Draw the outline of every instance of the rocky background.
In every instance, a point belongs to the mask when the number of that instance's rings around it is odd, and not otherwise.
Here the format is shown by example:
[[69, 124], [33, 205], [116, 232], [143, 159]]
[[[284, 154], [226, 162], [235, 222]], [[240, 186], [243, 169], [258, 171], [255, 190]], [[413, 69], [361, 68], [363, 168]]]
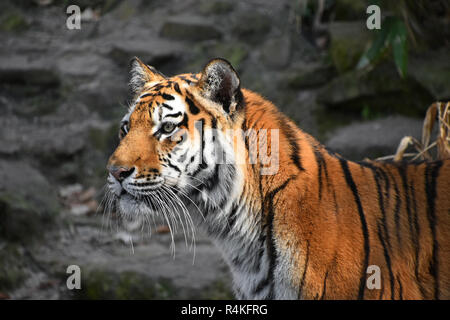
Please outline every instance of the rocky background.
[[[274, 102], [302, 128], [336, 151], [351, 159], [371, 158], [394, 153], [399, 140], [406, 135], [420, 136], [422, 119], [426, 109], [433, 101], [450, 99], [449, 12], [437, 7], [432, 25], [436, 29], [424, 35], [428, 45], [409, 50], [408, 77], [401, 78], [389, 56], [369, 70], [357, 70], [356, 63], [375, 35], [365, 27], [367, 2], [363, 1], [326, 0], [319, 27], [313, 25], [315, 1], [301, 14], [298, 9], [304, 1], [222, 0], [80, 1], [0, 1], [0, 298], [26, 299], [185, 298], [232, 299], [229, 273], [218, 252], [202, 234], [197, 235], [195, 254], [185, 244], [182, 234], [176, 234], [176, 257], [170, 254], [170, 237], [164, 224], [157, 222], [151, 237], [140, 226], [121, 222], [113, 215], [103, 216], [101, 202], [106, 175], [105, 164], [117, 141], [118, 122], [125, 111], [129, 94], [127, 84], [130, 58], [136, 56], [168, 75], [184, 72], [198, 72], [211, 57], [223, 57], [231, 61], [240, 74], [243, 86], [261, 93]], [[80, 265], [82, 273], [82, 289], [70, 291], [66, 286], [66, 268], [71, 264]], [[78, 4], [82, 11], [81, 30], [68, 30], [66, 9], [69, 4]]]

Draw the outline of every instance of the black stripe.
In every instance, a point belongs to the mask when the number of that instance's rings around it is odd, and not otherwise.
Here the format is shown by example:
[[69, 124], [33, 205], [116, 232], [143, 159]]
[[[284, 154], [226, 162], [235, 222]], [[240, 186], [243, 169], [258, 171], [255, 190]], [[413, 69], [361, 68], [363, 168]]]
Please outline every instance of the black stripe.
[[399, 277], [397, 277], [397, 281], [399, 286], [399, 300], [403, 300], [402, 289], [402, 285], [399, 279]]
[[184, 76], [179, 76], [179, 78], [186, 82], [187, 82], [189, 85], [193, 82]]
[[182, 94], [178, 83], [175, 83], [174, 85], [174, 89], [177, 93], [181, 95]]
[[292, 128], [289, 123], [287, 123], [285, 119], [284, 119], [279, 118], [279, 123], [280, 127], [288, 140], [291, 149], [291, 153], [290, 157], [299, 170], [304, 171], [304, 169], [301, 163], [300, 154], [300, 149], [295, 132]]
[[360, 282], [358, 295], [358, 299], [364, 299], [364, 294], [366, 273], [369, 261], [370, 250], [369, 235], [366, 221], [360, 198], [358, 192], [357, 188], [350, 172], [347, 161], [343, 159], [339, 159], [341, 164], [346, 181], [353, 194], [357, 207], [361, 223], [362, 230], [364, 241], [364, 260], [361, 272]]
[[175, 118], [180, 116], [181, 115], [183, 114], [180, 112], [176, 112], [178, 113], [170, 114], [165, 115], [165, 117], [171, 117]]
[[188, 129], [188, 118], [187, 113], [184, 113], [183, 118], [183, 119], [179, 124], [178, 122], [178, 127], [183, 126], [187, 129]]
[[199, 132], [201, 138], [200, 141], [201, 145], [199, 166], [198, 167], [192, 174], [193, 177], [195, 177], [198, 173], [207, 168], [207, 165], [204, 159], [204, 150], [205, 146], [204, 133], [204, 129], [205, 119], [203, 118], [199, 119], [201, 120], [197, 120], [201, 123], [201, 127], [199, 129], [197, 125], [195, 125], [195, 129]]
[[310, 245], [309, 241], [307, 241], [306, 250], [306, 254], [304, 267], [299, 288], [299, 298], [304, 298], [303, 295], [303, 288], [305, 283], [305, 279], [309, 261], [309, 249]]
[[171, 94], [162, 93], [162, 97], [166, 100], [173, 100], [175, 99], [174, 96], [170, 95]]
[[171, 161], [167, 161], [168, 166], [174, 169], [178, 172], [181, 173], [181, 170], [170, 162]]
[[155, 95], [151, 93], [147, 93], [142, 95], [138, 98], [141, 99], [142, 99], [146, 97], [153, 96]]
[[399, 194], [399, 190], [397, 182], [394, 176], [394, 175], [389, 173], [390, 178], [391, 177], [393, 184], [395, 194], [394, 194], [396, 201], [394, 207], [394, 219], [396, 232], [397, 240], [401, 248], [402, 243], [402, 239], [400, 233], [400, 214], [401, 202], [401, 198]]
[[[383, 179], [387, 179], [388, 178], [384, 175], [383, 177], [382, 171], [381, 169], [376, 167], [372, 167], [374, 178], [374, 179], [376, 183], [378, 198], [378, 202], [381, 214], [382, 214], [381, 224], [382, 224], [384, 234], [383, 235], [386, 239], [387, 244], [389, 248], [391, 248], [390, 241], [389, 233], [387, 227], [387, 223], [386, 212], [384, 204], [384, 198], [382, 189], [381, 184], [381, 180]], [[389, 183], [385, 181], [385, 189], [388, 184]]]
[[172, 110], [174, 109], [170, 106], [164, 103], [162, 103], [161, 106], [170, 110]]
[[419, 268], [420, 246], [419, 242], [420, 234], [420, 228], [418, 220], [417, 211], [417, 206], [415, 194], [415, 189], [413, 184], [410, 185], [410, 190], [412, 202], [412, 207], [413, 221], [416, 234], [415, 251], [415, 276], [423, 299], [426, 295], [426, 293], [422, 284], [419, 277]]
[[[376, 184], [378, 196], [378, 201], [382, 217], [378, 224], [378, 236], [383, 248], [384, 255], [388, 269], [390, 279], [391, 295], [391, 299], [394, 299], [394, 281], [393, 274], [391, 266], [391, 261], [389, 253], [388, 246], [390, 249], [389, 235], [387, 227], [386, 216], [383, 194], [381, 187], [381, 179], [388, 179], [384, 173], [381, 168], [375, 167], [371, 165], [370, 168], [372, 169], [374, 177]], [[388, 182], [385, 182], [385, 186], [387, 189]]]
[[414, 229], [413, 220], [411, 212], [411, 206], [410, 204], [411, 200], [410, 200], [408, 184], [406, 173], [406, 167], [402, 166], [398, 166], [400, 167], [397, 167], [399, 174], [401, 178], [403, 190], [405, 201], [409, 227], [412, 242], [414, 243], [414, 247], [417, 248], [418, 246], [418, 240], [416, 235], [416, 231]]
[[393, 301], [394, 297], [394, 277], [391, 265], [391, 260], [388, 249], [384, 240], [381, 227], [379, 223], [378, 225], [378, 236], [383, 248], [383, 251], [385, 259], [389, 274], [390, 287], [391, 291], [391, 298]]
[[318, 168], [318, 178], [319, 188], [318, 192], [319, 196], [319, 200], [321, 200], [322, 196], [322, 180], [323, 162], [323, 158], [319, 151], [314, 148], [314, 153], [315, 155]]
[[194, 115], [198, 114], [200, 111], [199, 109], [195, 104], [189, 97], [185, 97], [185, 100], [189, 107], [189, 111]]
[[323, 288], [322, 293], [320, 297], [320, 300], [323, 300], [325, 296], [326, 292], [326, 284], [328, 273], [328, 271], [326, 271], [324, 279]]
[[295, 176], [291, 176], [284, 182], [281, 185], [274, 189], [266, 195], [264, 202], [268, 202], [268, 209], [266, 226], [267, 228], [267, 251], [269, 259], [269, 267], [268, 272], [266, 276], [256, 287], [254, 291], [255, 294], [259, 293], [262, 290], [268, 285], [270, 285], [269, 295], [265, 298], [270, 299], [276, 298], [274, 297], [273, 288], [274, 284], [273, 282], [276, 262], [277, 258], [277, 254], [274, 241], [273, 234], [273, 229], [274, 211], [273, 204], [274, 198], [276, 194], [285, 188], [288, 184]]
[[432, 260], [430, 265], [431, 273], [435, 280], [434, 287], [434, 299], [439, 299], [440, 292], [439, 285], [439, 266], [438, 255], [439, 245], [437, 239], [436, 231], [436, 227], [437, 219], [435, 211], [436, 189], [436, 182], [442, 162], [435, 162], [437, 163], [427, 164], [425, 171], [425, 187], [427, 202], [427, 215], [431, 231], [433, 241], [432, 248]]
[[234, 223], [235, 225], [237, 215], [236, 214], [239, 207], [239, 205], [238, 204], [234, 204], [230, 213], [228, 217], [228, 222], [227, 227], [229, 232], [230, 231], [234, 228]]

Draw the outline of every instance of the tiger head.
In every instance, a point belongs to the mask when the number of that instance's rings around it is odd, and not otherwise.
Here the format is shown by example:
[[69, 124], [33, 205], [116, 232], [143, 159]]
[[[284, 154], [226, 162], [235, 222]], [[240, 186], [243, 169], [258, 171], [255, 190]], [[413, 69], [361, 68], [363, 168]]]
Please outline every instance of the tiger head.
[[147, 214], [157, 211], [171, 198], [185, 196], [191, 198], [209, 194], [208, 206], [220, 207], [220, 202], [229, 197], [233, 183], [236, 179], [235, 156], [232, 143], [223, 133], [228, 129], [232, 129], [243, 117], [243, 95], [241, 91], [239, 77], [229, 62], [222, 59], [215, 59], [209, 62], [200, 74], [184, 74], [171, 77], [167, 77], [135, 58], [132, 63], [132, 72], [131, 83], [135, 96], [127, 114], [122, 119], [119, 133], [120, 143], [108, 161], [108, 189], [117, 200], [119, 211], [126, 214]]

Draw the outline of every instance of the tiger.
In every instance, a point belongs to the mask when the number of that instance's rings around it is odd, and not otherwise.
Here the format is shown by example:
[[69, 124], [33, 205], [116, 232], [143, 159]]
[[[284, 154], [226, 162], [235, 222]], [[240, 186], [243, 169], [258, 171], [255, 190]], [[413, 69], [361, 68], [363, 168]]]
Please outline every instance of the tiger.
[[[232, 275], [233, 293], [238, 299], [450, 299], [450, 160], [407, 163], [368, 160], [357, 162], [347, 160], [300, 129], [271, 102], [256, 93], [242, 87], [238, 73], [226, 59], [218, 58], [209, 61], [200, 73], [187, 73], [168, 77], [135, 57], [131, 63], [131, 85], [134, 97], [120, 125], [120, 141], [108, 161], [108, 190], [114, 199], [118, 212], [129, 217], [149, 217], [164, 213], [169, 224], [182, 219], [203, 230], [219, 249]], [[189, 216], [179, 214], [187, 207]], [[379, 285], [371, 276], [378, 274]]]

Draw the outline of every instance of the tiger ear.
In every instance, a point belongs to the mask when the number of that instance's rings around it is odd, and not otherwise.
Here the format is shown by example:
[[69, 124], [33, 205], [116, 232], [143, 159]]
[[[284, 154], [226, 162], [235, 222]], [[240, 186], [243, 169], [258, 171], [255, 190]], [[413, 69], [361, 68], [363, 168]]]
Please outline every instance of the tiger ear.
[[158, 82], [165, 79], [165, 76], [154, 68], [145, 64], [138, 57], [134, 57], [131, 62], [131, 76], [130, 85], [134, 92], [140, 92], [146, 84], [153, 82]]
[[239, 109], [242, 103], [243, 97], [240, 88], [240, 80], [237, 73], [228, 61], [220, 58], [217, 58], [210, 61], [204, 68], [201, 74], [201, 77], [197, 85], [204, 97], [221, 105], [223, 109], [227, 114]]

